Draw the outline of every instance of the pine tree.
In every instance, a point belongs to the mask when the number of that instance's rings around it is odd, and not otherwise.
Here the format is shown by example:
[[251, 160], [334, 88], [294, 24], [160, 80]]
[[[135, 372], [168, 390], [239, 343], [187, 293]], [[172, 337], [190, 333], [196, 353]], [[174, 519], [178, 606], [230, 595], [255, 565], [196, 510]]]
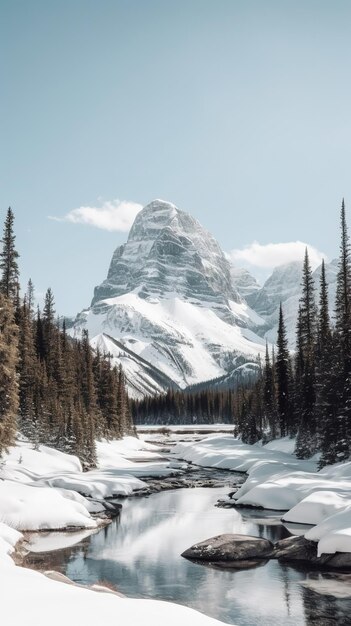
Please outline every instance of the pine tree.
[[22, 432], [33, 441], [37, 418], [35, 410], [35, 389], [37, 381], [38, 371], [38, 362], [35, 347], [35, 340], [29, 307], [28, 307], [26, 297], [20, 310], [19, 325], [19, 359], [17, 368], [19, 377], [19, 415], [21, 419], [20, 427]]
[[47, 371], [49, 378], [53, 376], [55, 369], [55, 337], [56, 333], [55, 324], [55, 318], [54, 297], [51, 288], [48, 288], [45, 295], [42, 323], [43, 346], [44, 352], [44, 359], [45, 357]]
[[280, 436], [284, 437], [289, 433], [291, 421], [290, 379], [289, 354], [284, 317], [283, 313], [282, 304], [280, 304], [277, 343], [276, 370], [277, 400], [278, 417], [280, 430]]
[[82, 395], [85, 408], [88, 413], [93, 415], [97, 413], [97, 400], [94, 376], [93, 367], [93, 356], [89, 341], [88, 330], [83, 330], [81, 344], [82, 353], [81, 357], [83, 370], [82, 373]]
[[328, 288], [326, 278], [325, 266], [325, 262], [323, 258], [321, 268], [320, 288], [319, 307], [319, 316], [318, 320], [319, 338], [319, 345], [322, 352], [324, 352], [330, 347], [331, 335], [331, 331], [329, 315], [329, 311]]
[[122, 436], [127, 432], [127, 399], [125, 385], [124, 375], [123, 370], [121, 364], [118, 371], [117, 399], [117, 413], [119, 421], [119, 435]]
[[273, 369], [270, 360], [268, 347], [268, 343], [266, 342], [265, 366], [264, 369], [263, 402], [266, 421], [265, 427], [268, 426], [269, 428], [271, 438], [275, 439], [276, 435], [276, 422], [275, 405], [275, 395], [274, 382]]
[[337, 412], [335, 428], [335, 436], [334, 459], [339, 461], [349, 458], [350, 454], [351, 412], [351, 339], [350, 335], [351, 329], [351, 263], [349, 238], [345, 210], [345, 204], [343, 199], [341, 210], [341, 234], [340, 255], [337, 281], [335, 315], [335, 329], [334, 342], [337, 349], [337, 354], [335, 363], [336, 371], [336, 389], [339, 400], [336, 406]]
[[315, 385], [315, 360], [316, 338], [316, 327], [317, 313], [314, 296], [314, 284], [311, 267], [309, 262], [308, 251], [306, 247], [303, 269], [302, 288], [302, 295], [300, 301], [300, 306], [298, 324], [298, 350], [300, 385], [300, 396], [297, 400], [297, 407], [300, 418], [296, 447], [296, 453], [299, 458], [307, 458], [313, 454], [316, 450], [317, 445], [315, 411], [316, 392]]
[[337, 431], [337, 414], [335, 410], [338, 405], [336, 393], [337, 385], [337, 373], [336, 352], [335, 348], [337, 344], [333, 342], [329, 316], [328, 290], [325, 273], [325, 264], [323, 259], [321, 272], [318, 329], [317, 354], [316, 379], [316, 414], [318, 441], [318, 446], [322, 453], [320, 463], [320, 467], [335, 461], [336, 457]]
[[18, 389], [16, 368], [18, 361], [18, 329], [14, 319], [14, 312], [12, 303], [4, 294], [0, 293], [0, 456], [10, 446], [14, 444], [15, 440], [17, 425], [18, 397]]
[[14, 215], [10, 207], [9, 207], [5, 221], [2, 242], [3, 248], [0, 254], [0, 268], [1, 272], [0, 289], [1, 293], [14, 302], [18, 298], [19, 290], [19, 272], [17, 260], [19, 255], [15, 247], [15, 236], [13, 231]]
[[31, 279], [30, 278], [27, 284], [26, 299], [27, 306], [30, 314], [31, 319], [33, 319], [34, 315], [35, 294], [34, 284], [33, 283]]
[[103, 419], [103, 436], [109, 439], [115, 438], [120, 436], [120, 422], [117, 410], [117, 399], [118, 377], [116, 369], [111, 367], [111, 361], [109, 355], [98, 355], [99, 361], [94, 363], [95, 377], [97, 384], [98, 403]]

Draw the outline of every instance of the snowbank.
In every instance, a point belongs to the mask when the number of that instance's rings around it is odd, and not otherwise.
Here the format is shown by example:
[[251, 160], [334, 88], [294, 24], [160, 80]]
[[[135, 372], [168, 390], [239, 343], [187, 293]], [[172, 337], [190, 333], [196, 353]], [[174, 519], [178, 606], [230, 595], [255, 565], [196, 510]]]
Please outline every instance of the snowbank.
[[[274, 472], [279, 471], [286, 467], [287, 471], [291, 471], [292, 468], [297, 469], [304, 469], [304, 471], [315, 471], [316, 467], [316, 461], [300, 461], [293, 455], [281, 450], [277, 441], [274, 448], [271, 443], [266, 446], [258, 445], [251, 445], [243, 444], [239, 439], [235, 439], [233, 436], [213, 435], [206, 438], [198, 442], [189, 442], [179, 443], [174, 447], [172, 451], [176, 456], [201, 466], [213, 467], [243, 472], [249, 472], [258, 462], [262, 461], [265, 463], [275, 464]], [[283, 448], [291, 445], [290, 440], [285, 439], [280, 441]]]
[[21, 533], [1, 522], [0, 523], [0, 560], [1, 564], [14, 564], [12, 559], [9, 555], [13, 554], [16, 545], [23, 537]]
[[15, 447], [11, 447], [8, 454], [4, 458], [5, 467], [11, 467], [20, 469], [23, 468], [29, 472], [47, 474], [58, 471], [63, 472], [82, 472], [82, 466], [78, 457], [64, 453], [49, 447], [41, 445], [37, 449], [33, 449], [33, 445], [25, 441], [18, 440]]
[[314, 525], [318, 524], [326, 518], [347, 508], [351, 503], [351, 493], [330, 491], [314, 491], [286, 513], [283, 517], [283, 521], [291, 522]]
[[321, 521], [318, 525], [311, 529], [305, 534], [305, 538], [314, 541], [318, 541], [318, 557], [322, 554], [333, 554], [336, 552], [351, 552], [351, 503], [350, 506], [344, 510], [332, 515]]
[[6, 575], [2, 576], [1, 613], [5, 624], [33, 626], [62, 626], [62, 624], [84, 624], [84, 626], [94, 626], [98, 623], [102, 623], [121, 626], [158, 626], [162, 624], [169, 626], [177, 626], [181, 623], [196, 626], [215, 626], [223, 623], [185, 607], [171, 603], [152, 600], [139, 600], [123, 598], [111, 593], [102, 593], [52, 580], [37, 572], [17, 567], [7, 567]]
[[177, 626], [181, 623], [197, 626], [215, 626], [223, 623], [199, 613], [191, 609], [167, 602], [122, 598], [99, 587], [99, 592], [53, 580], [38, 572], [16, 566], [10, 556], [13, 552], [15, 544], [23, 538], [20, 533], [0, 522], [0, 567], [1, 589], [1, 615], [2, 623], [15, 626], [22, 624], [29, 626], [61, 626], [65, 624], [81, 623], [85, 626], [96, 626], [96, 622], [122, 626], [155, 626], [163, 624], [170, 626]]
[[111, 497], [124, 496], [132, 495], [132, 491], [145, 487], [145, 483], [133, 476], [125, 475], [121, 476], [117, 469], [115, 474], [101, 471], [92, 471], [79, 474], [58, 475], [42, 479], [43, 482], [51, 487], [56, 487], [76, 491], [84, 496], [100, 500]]
[[51, 550], [73, 544], [98, 528], [99, 520], [91, 517], [91, 512], [98, 513], [104, 508], [98, 500], [117, 495], [127, 495], [146, 485], [134, 475], [166, 475], [177, 472], [168, 462], [158, 462], [159, 454], [156, 446], [128, 437], [121, 441], [98, 443], [98, 456], [101, 469], [83, 473], [80, 462], [77, 458], [43, 446], [35, 451], [29, 443], [21, 441], [6, 454], [0, 469], [0, 549], [1, 607], [2, 621], [8, 625], [45, 626], [50, 622], [51, 626], [60, 626], [64, 623], [82, 623], [86, 626], [96, 626], [97, 621], [124, 626], [155, 626], [166, 623], [170, 626], [178, 626], [181, 622], [198, 626], [213, 626], [224, 624], [188, 608], [167, 602], [122, 598], [110, 592], [98, 592], [50, 579], [37, 572], [16, 566], [11, 558], [16, 544], [24, 537], [19, 530], [85, 529], [71, 534], [49, 533], [34, 534], [29, 540], [29, 546], [33, 551]]
[[64, 497], [61, 492], [54, 489], [33, 485], [22, 484], [17, 482], [5, 480], [0, 482], [0, 521], [17, 530], [31, 530], [35, 531], [40, 530], [70, 528], [96, 528], [99, 522], [92, 518], [86, 507], [82, 504], [71, 499]]
[[121, 475], [128, 474], [139, 477], [164, 477], [174, 473], [174, 469], [171, 468], [169, 462], [162, 461], [162, 457], [160, 457], [160, 448], [156, 445], [140, 440], [134, 437], [125, 437], [120, 440], [96, 442], [97, 450], [98, 465], [100, 470], [113, 470]]
[[[351, 492], [351, 485], [350, 481], [341, 481], [324, 477], [318, 473], [294, 472], [278, 476], [274, 475], [252, 489], [242, 496], [237, 492], [237, 504], [262, 507], [268, 509], [280, 510], [284, 511], [293, 508], [306, 497], [317, 491], [331, 491], [339, 493], [344, 493]], [[293, 521], [300, 521], [304, 524], [304, 519], [298, 520]], [[287, 519], [291, 520], [287, 515]]]
[[318, 554], [341, 552], [351, 552], [351, 462], [335, 464], [317, 472], [316, 468], [317, 456], [308, 461], [300, 461], [293, 455], [294, 441], [288, 438], [277, 440], [263, 446], [259, 444], [249, 446], [232, 437], [215, 435], [194, 443], [190, 442], [179, 443], [173, 449], [176, 456], [199, 465], [247, 472], [248, 476], [245, 482], [230, 500], [241, 506], [252, 506], [281, 511], [285, 511], [283, 519], [287, 522], [312, 525], [318, 524], [304, 533], [306, 538], [318, 542]]
[[159, 448], [131, 436], [124, 439], [110, 442], [104, 441], [97, 443], [99, 469], [83, 473], [81, 464], [78, 458], [41, 445], [35, 450], [29, 442], [19, 441], [4, 457], [0, 470], [0, 520], [11, 526], [20, 530], [39, 530], [73, 528], [95, 528], [99, 522], [91, 517], [91, 513], [98, 514], [105, 510], [102, 502], [107, 498], [130, 495], [146, 486], [139, 476], [166, 476], [180, 472], [167, 461], [160, 462]]

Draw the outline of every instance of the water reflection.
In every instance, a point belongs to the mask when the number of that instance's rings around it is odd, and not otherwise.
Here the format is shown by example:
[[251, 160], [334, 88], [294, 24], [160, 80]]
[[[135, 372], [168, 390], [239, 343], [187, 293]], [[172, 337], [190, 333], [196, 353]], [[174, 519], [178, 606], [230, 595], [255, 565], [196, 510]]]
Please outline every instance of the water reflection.
[[[331, 574], [323, 575], [313, 572], [308, 573], [286, 566], [279, 565], [277, 561], [261, 562], [255, 569], [235, 570], [223, 570], [188, 561], [179, 555], [192, 544], [218, 534], [228, 532], [258, 535], [275, 541], [287, 535], [288, 531], [279, 522], [279, 515], [252, 510], [248, 511], [216, 508], [213, 504], [228, 490], [203, 488], [161, 492], [148, 498], [125, 500], [120, 518], [98, 533], [84, 539], [83, 543], [62, 551], [61, 571], [78, 582], [91, 583], [101, 580], [107, 580], [115, 584], [121, 592], [133, 597], [150, 597], [170, 600], [187, 605], [225, 622], [242, 626], [290, 626], [350, 624], [351, 605], [345, 589], [350, 582], [349, 578]], [[332, 621], [327, 621], [333, 614], [337, 617]], [[339, 594], [335, 588], [335, 584], [339, 584]]]

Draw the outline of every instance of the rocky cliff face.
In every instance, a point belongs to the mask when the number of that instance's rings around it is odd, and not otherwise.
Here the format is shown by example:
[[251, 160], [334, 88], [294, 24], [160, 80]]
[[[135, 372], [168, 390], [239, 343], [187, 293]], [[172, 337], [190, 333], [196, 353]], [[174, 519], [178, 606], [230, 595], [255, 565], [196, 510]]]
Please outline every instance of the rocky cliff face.
[[[122, 361], [126, 370], [133, 372], [142, 359], [164, 374], [164, 379], [170, 379], [182, 387], [222, 376], [237, 369], [242, 373], [244, 363], [255, 363], [258, 354], [264, 353], [264, 340], [252, 331], [263, 323], [240, 296], [232, 281], [230, 264], [214, 238], [192, 217], [172, 204], [156, 199], [139, 213], [131, 229], [127, 242], [116, 250], [111, 261], [107, 279], [95, 289], [91, 307], [78, 315], [72, 332], [79, 334], [83, 328], [88, 328], [91, 338], [98, 344], [97, 337], [103, 334], [115, 340], [113, 355], [117, 363]], [[139, 389], [144, 372], [139, 373]], [[132, 383], [129, 390], [136, 395]], [[247, 276], [241, 281], [247, 284]], [[157, 385], [161, 384], [159, 375]], [[148, 379], [148, 388], [152, 386]]]
[[190, 215], [180, 210], [173, 204], [159, 200], [155, 200], [145, 207], [137, 216], [130, 232], [127, 243], [116, 249], [111, 262], [107, 279], [95, 289], [92, 305], [102, 300], [136, 291], [140, 297], [146, 299], [152, 297], [167, 298], [170, 293], [178, 293], [182, 298], [227, 305], [228, 300], [239, 302], [240, 298], [232, 283], [230, 273], [230, 265], [215, 239]]
[[254, 297], [261, 289], [261, 287], [254, 276], [246, 269], [235, 266], [232, 265], [230, 269], [232, 283], [237, 292], [239, 293], [240, 297], [247, 300], [252, 297], [254, 302]]

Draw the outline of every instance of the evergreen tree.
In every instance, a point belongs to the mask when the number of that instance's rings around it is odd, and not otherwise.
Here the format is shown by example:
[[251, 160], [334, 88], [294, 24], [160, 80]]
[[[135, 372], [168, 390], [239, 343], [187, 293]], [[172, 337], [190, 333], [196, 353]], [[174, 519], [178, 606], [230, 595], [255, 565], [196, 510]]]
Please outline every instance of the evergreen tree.
[[1, 272], [0, 291], [8, 298], [14, 302], [18, 298], [19, 290], [19, 272], [17, 260], [19, 255], [15, 247], [15, 236], [13, 231], [14, 215], [10, 207], [7, 212], [4, 228], [2, 242], [3, 247], [0, 256], [0, 268]]
[[316, 337], [316, 327], [317, 313], [314, 296], [314, 284], [311, 267], [309, 261], [308, 252], [306, 247], [303, 269], [302, 288], [302, 295], [300, 301], [300, 305], [298, 323], [298, 340], [297, 353], [299, 370], [298, 374], [300, 378], [299, 384], [300, 390], [297, 405], [297, 409], [300, 416], [296, 448], [296, 453], [299, 458], [307, 458], [313, 454], [316, 450], [317, 445], [315, 411], [316, 392], [315, 387], [315, 359]]
[[83, 330], [81, 344], [82, 353], [81, 357], [82, 367], [82, 377], [81, 381], [82, 389], [82, 396], [85, 409], [88, 414], [96, 415], [98, 411], [97, 403], [97, 399], [93, 367], [93, 355], [89, 340], [88, 330]]
[[318, 328], [316, 378], [316, 414], [318, 441], [318, 447], [322, 452], [320, 467], [323, 467], [327, 463], [336, 461], [337, 425], [337, 414], [335, 410], [338, 405], [336, 393], [337, 385], [337, 372], [336, 353], [331, 330], [329, 315], [328, 290], [325, 273], [325, 264], [323, 259], [321, 272]]
[[263, 399], [265, 418], [266, 423], [264, 428], [269, 428], [271, 438], [275, 439], [276, 435], [276, 428], [275, 399], [274, 378], [273, 373], [273, 369], [270, 360], [268, 347], [268, 343], [266, 341], [266, 348], [265, 361], [264, 374]]
[[15, 440], [17, 425], [18, 397], [18, 389], [16, 369], [18, 361], [18, 329], [15, 323], [13, 306], [10, 300], [2, 293], [0, 293], [0, 456], [10, 446], [14, 444]]
[[277, 343], [276, 370], [277, 399], [278, 419], [279, 421], [280, 435], [282, 437], [286, 436], [289, 432], [291, 421], [291, 409], [290, 386], [289, 352], [284, 318], [282, 304], [280, 304]]
[[343, 199], [341, 210], [341, 234], [340, 255], [337, 281], [335, 315], [335, 329], [334, 342], [336, 349], [336, 357], [335, 361], [336, 377], [335, 383], [338, 401], [335, 407], [337, 411], [335, 429], [334, 459], [339, 461], [349, 458], [350, 454], [351, 412], [351, 339], [350, 335], [351, 329], [351, 266], [349, 238], [345, 212], [345, 204]]
[[35, 292], [34, 285], [31, 279], [30, 278], [27, 284], [26, 299], [27, 306], [31, 317], [32, 319], [34, 316]]
[[35, 408], [35, 391], [37, 380], [39, 374], [38, 367], [38, 362], [36, 354], [34, 331], [29, 310], [26, 297], [20, 310], [19, 325], [19, 359], [17, 368], [19, 381], [19, 415], [21, 419], [20, 427], [22, 432], [33, 441], [37, 418]]
[[43, 346], [44, 356], [46, 363], [47, 371], [49, 378], [53, 376], [55, 369], [55, 337], [56, 333], [55, 324], [55, 318], [54, 297], [51, 288], [48, 288], [45, 295], [42, 323]]
[[122, 435], [122, 433], [127, 431], [127, 399], [125, 385], [123, 370], [120, 364], [118, 372], [117, 398], [117, 413], [119, 421], [119, 434]]

